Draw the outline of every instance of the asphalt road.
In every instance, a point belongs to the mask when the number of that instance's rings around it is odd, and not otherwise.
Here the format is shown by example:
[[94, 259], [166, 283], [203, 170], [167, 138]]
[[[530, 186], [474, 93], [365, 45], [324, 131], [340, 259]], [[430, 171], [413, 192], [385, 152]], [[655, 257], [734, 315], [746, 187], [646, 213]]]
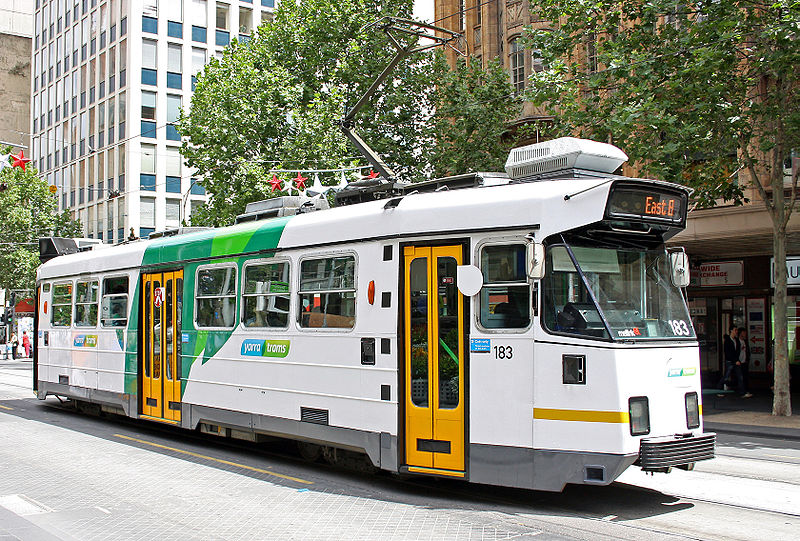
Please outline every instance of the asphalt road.
[[65, 409], [54, 397], [40, 402], [31, 396], [29, 362], [0, 361], [0, 537], [14, 535], [21, 539], [248, 539], [593, 539], [797, 539], [800, 528], [800, 441], [719, 435], [718, 459], [698, 464], [695, 471], [648, 475], [633, 467], [609, 487], [572, 486], [558, 494], [468, 484], [455, 480], [373, 474], [301, 460], [290, 443], [278, 442], [257, 445], [196, 434], [153, 423], [110, 416], [96, 417]]

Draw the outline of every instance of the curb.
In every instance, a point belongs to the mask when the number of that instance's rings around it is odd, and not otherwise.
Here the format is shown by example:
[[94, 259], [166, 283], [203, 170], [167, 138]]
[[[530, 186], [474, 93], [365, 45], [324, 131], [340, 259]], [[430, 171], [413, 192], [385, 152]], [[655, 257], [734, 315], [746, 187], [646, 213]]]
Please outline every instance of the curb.
[[800, 429], [774, 427], [770, 427], [758, 425], [750, 425], [727, 423], [705, 422], [703, 426], [704, 430], [721, 433], [742, 435], [793, 440], [800, 441]]

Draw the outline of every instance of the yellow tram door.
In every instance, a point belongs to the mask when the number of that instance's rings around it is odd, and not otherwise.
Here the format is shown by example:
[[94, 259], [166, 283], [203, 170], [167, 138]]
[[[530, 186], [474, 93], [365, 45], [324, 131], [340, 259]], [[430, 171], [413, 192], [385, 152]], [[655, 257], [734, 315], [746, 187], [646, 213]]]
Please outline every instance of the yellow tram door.
[[181, 392], [181, 321], [183, 286], [183, 270], [169, 272], [144, 274], [142, 280], [142, 316], [143, 320], [140, 356], [141, 360], [140, 371], [142, 394], [141, 413], [146, 416], [174, 422], [180, 422]]
[[462, 247], [458, 246], [415, 247], [405, 247], [404, 255], [405, 291], [404, 313], [405, 337], [405, 461], [409, 471], [437, 473], [462, 477], [465, 470], [464, 367], [464, 302], [456, 284], [457, 265], [462, 264]]

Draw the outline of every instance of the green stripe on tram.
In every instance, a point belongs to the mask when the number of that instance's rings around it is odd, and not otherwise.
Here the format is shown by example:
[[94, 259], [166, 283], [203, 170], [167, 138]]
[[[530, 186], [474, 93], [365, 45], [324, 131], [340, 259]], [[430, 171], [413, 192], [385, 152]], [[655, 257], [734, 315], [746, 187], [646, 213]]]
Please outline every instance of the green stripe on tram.
[[[226, 331], [208, 331], [195, 329], [193, 316], [196, 267], [206, 263], [203, 259], [215, 259], [229, 257], [228, 261], [235, 261], [240, 275], [245, 258], [237, 257], [241, 254], [277, 249], [282, 234], [291, 216], [263, 221], [249, 222], [228, 227], [212, 229], [184, 235], [156, 239], [147, 247], [143, 256], [142, 266], [166, 266], [180, 261], [195, 260], [184, 266], [184, 289], [186, 296], [183, 303], [182, 332], [189, 335], [189, 342], [182, 345], [182, 391], [184, 391], [191, 365], [202, 354], [201, 362], [206, 362], [225, 344], [236, 327]], [[132, 306], [128, 327], [126, 350], [126, 370], [125, 387], [127, 393], [137, 394], [138, 357], [137, 353], [140, 298], [138, 286], [131, 300]]]

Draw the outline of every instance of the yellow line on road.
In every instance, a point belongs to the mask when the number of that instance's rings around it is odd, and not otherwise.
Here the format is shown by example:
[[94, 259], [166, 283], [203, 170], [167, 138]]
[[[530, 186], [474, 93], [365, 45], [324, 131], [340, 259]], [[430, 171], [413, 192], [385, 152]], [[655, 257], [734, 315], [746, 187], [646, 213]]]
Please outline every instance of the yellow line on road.
[[119, 434], [113, 434], [116, 437], [154, 447], [179, 453], [207, 460], [232, 466], [285, 479], [304, 484], [313, 484], [313, 482], [295, 477], [273, 472], [263, 469], [257, 468], [234, 462], [220, 459], [159, 444]]
[[12, 411], [15, 409], [13, 408], [9, 407], [1, 405], [0, 404], [0, 408], [3, 409]]
[[781, 458], [795, 460], [800, 460], [800, 457], [796, 456], [789, 456], [779, 455], [769, 454], [765, 454], [765, 456], [767, 456], [777, 458]]

